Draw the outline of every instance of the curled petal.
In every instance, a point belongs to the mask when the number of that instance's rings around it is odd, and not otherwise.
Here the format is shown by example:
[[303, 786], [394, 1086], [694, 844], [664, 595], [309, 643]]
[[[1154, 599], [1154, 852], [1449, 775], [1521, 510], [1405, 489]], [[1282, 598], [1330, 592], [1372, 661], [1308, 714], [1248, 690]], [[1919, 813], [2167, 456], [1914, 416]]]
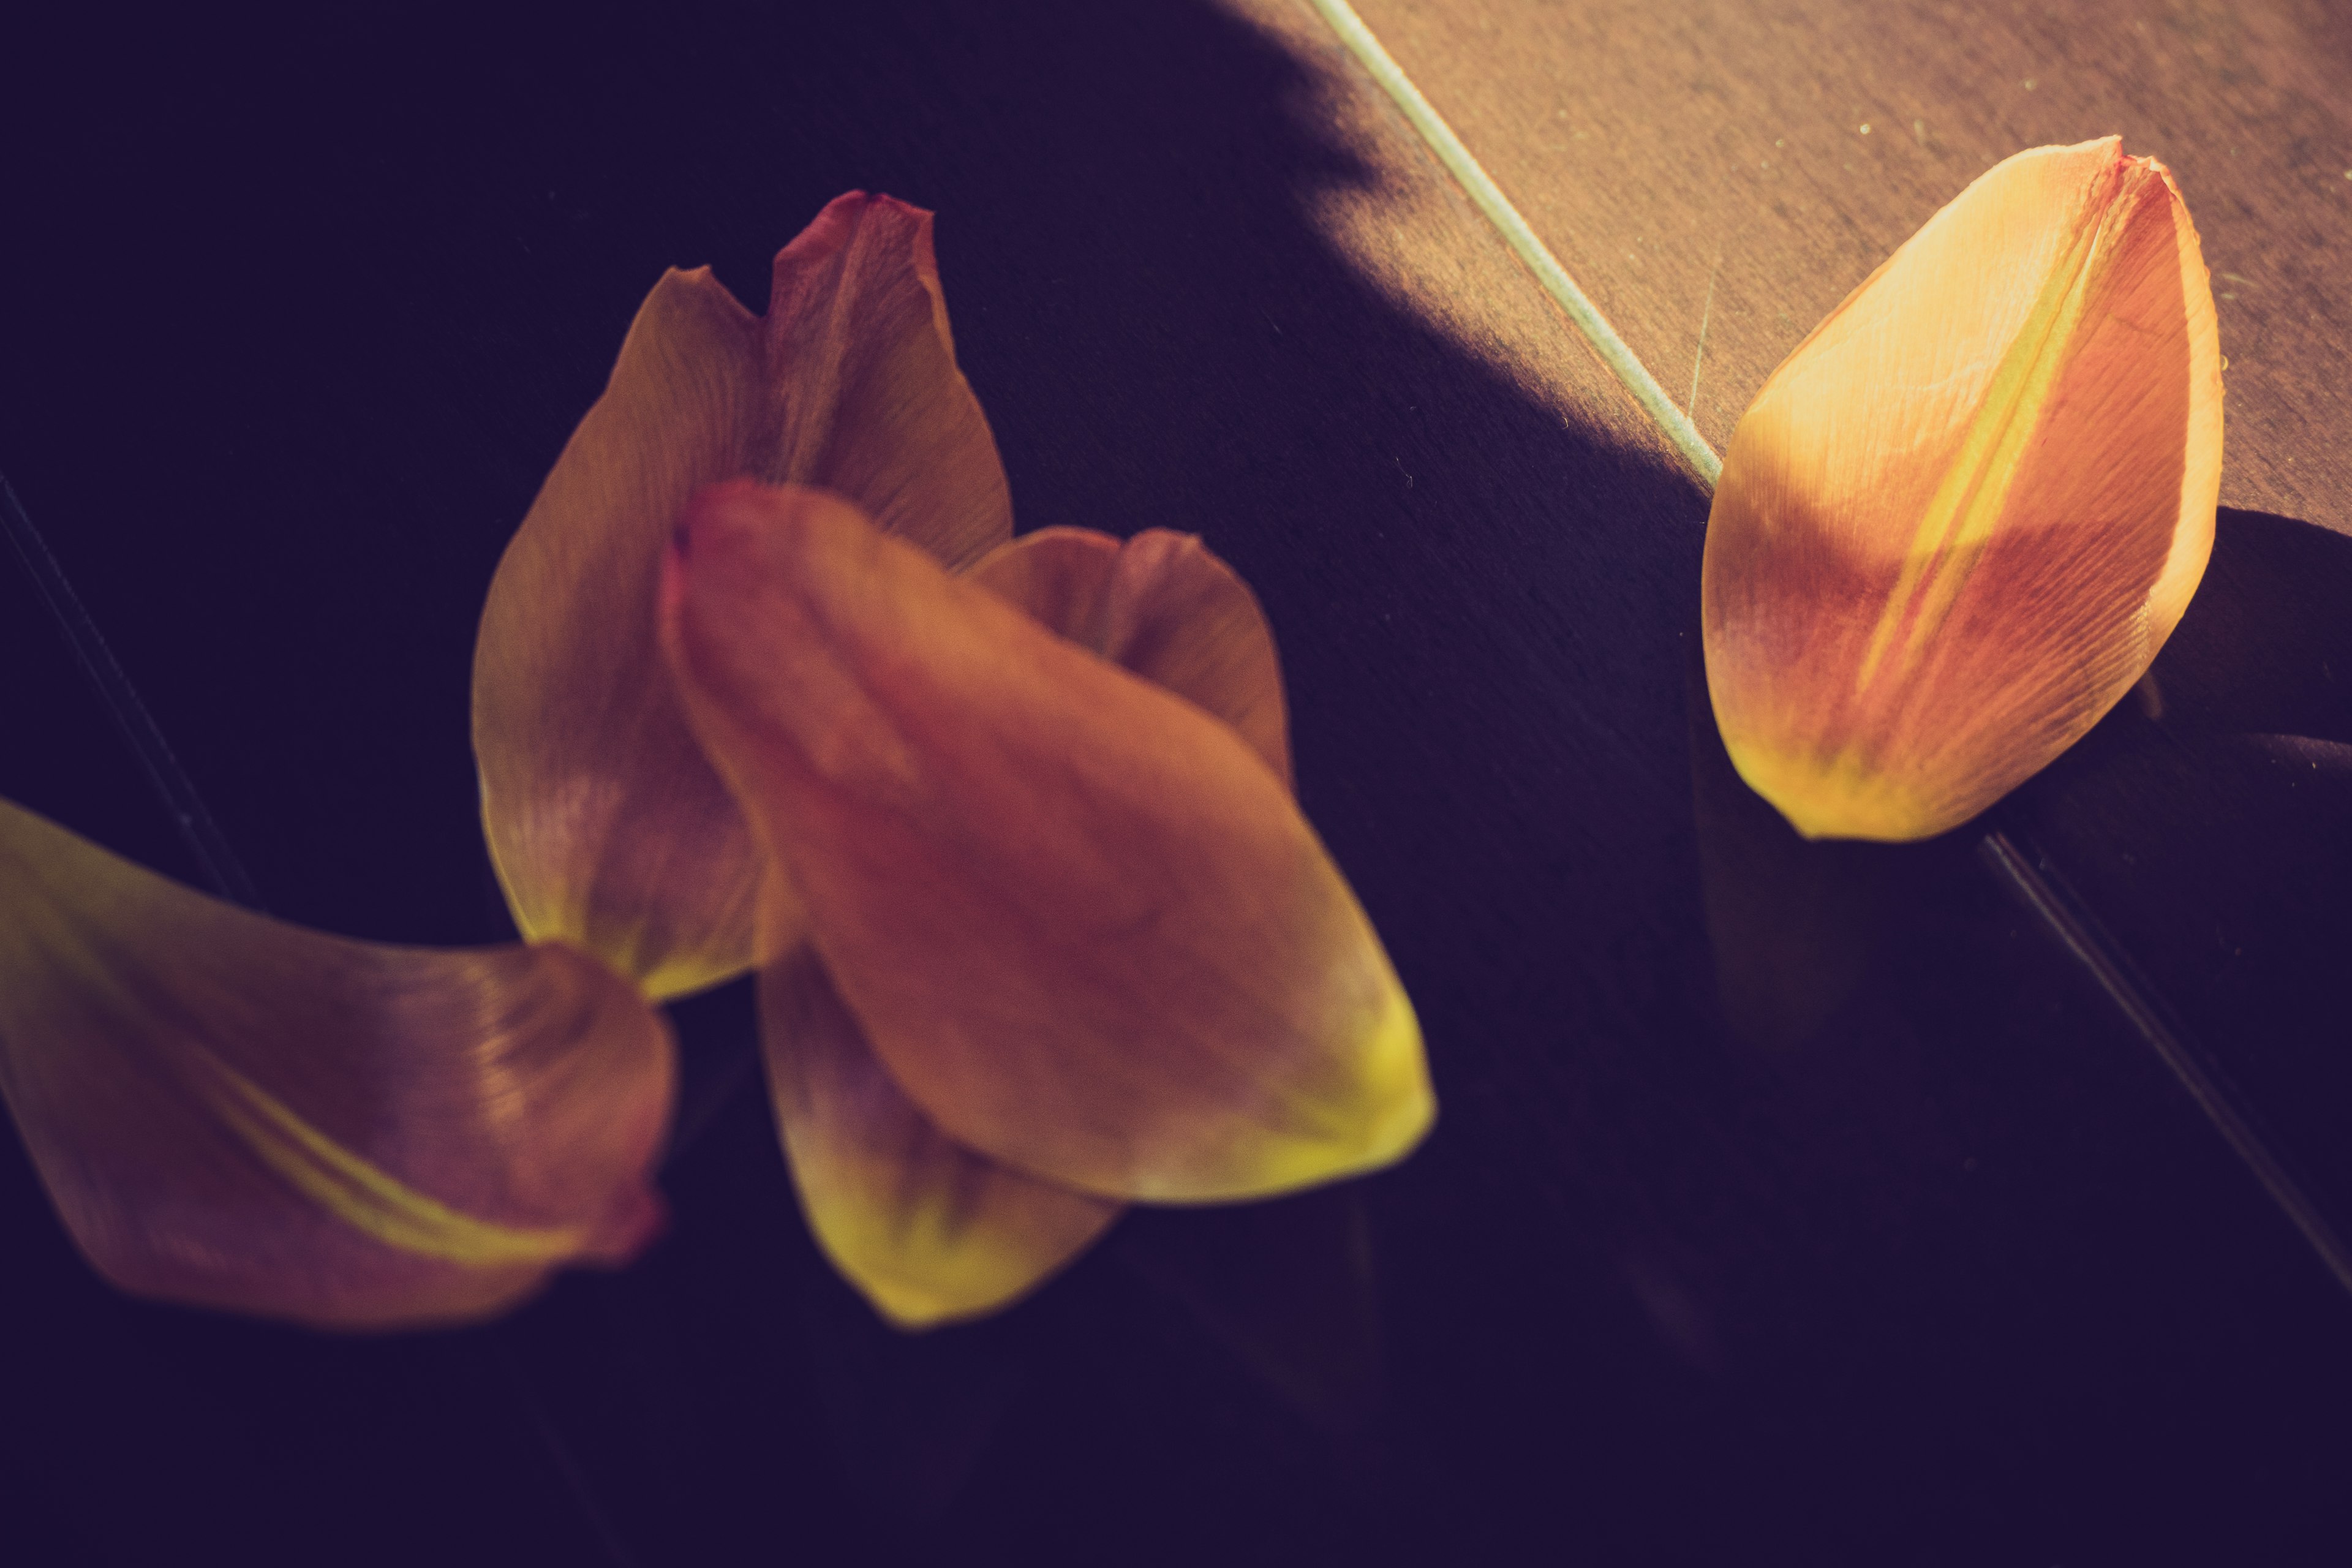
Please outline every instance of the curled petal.
[[835, 1265], [887, 1317], [904, 1328], [922, 1328], [996, 1310], [1026, 1293], [1084, 1250], [1119, 1214], [1120, 1205], [1042, 1181], [980, 1154], [948, 1137], [899, 1090], [841, 1001], [814, 951], [803, 946], [763, 966], [759, 978], [762, 1038], [777, 1118], [797, 1191], [812, 1228]]
[[1740, 773], [1807, 835], [1906, 839], [1943, 831], [1983, 809], [2081, 736], [2138, 679], [2185, 609], [2211, 549], [2221, 461], [2221, 366], [2211, 297], [2193, 225], [2168, 173], [2152, 159], [2125, 157], [2112, 139], [2018, 154], [1983, 175], [1884, 264], [1775, 371], [1735, 431], [1710, 520], [1702, 586], [1706, 666], [1716, 719]]
[[480, 1318], [515, 1303], [564, 1263], [625, 1261], [659, 1228], [661, 1207], [646, 1181], [667, 1125], [675, 1068], [667, 1029], [628, 984], [583, 955], [560, 945], [435, 952], [359, 943], [306, 931], [223, 904], [142, 870], [16, 806], [0, 805], [0, 1086], [67, 1228], [101, 1274], [140, 1295], [341, 1328], [393, 1328]]
[[970, 570], [968, 577], [1024, 609], [1038, 623], [1187, 700], [1231, 725], [1287, 784], [1291, 780], [1286, 713], [1277, 652], [1263, 612], [1247, 584], [1194, 536], [1150, 529], [1125, 542], [1093, 531], [1052, 527], [1003, 544]]
[[695, 727], [803, 899], [814, 947], [893, 1080], [948, 1135], [1007, 1164], [1100, 1195], [1181, 1202], [1255, 1196], [1348, 1174], [1392, 1161], [1420, 1139], [1433, 1113], [1416, 1023], [1368, 921], [1278, 779], [1227, 724], [1040, 626], [1015, 608], [870, 527], [854, 508], [819, 492], [733, 485], [702, 494], [689, 510], [664, 579], [665, 638]]
[[759, 870], [742, 820], [686, 728], [658, 657], [652, 606], [662, 548], [695, 489], [738, 475], [819, 485], [853, 498], [887, 526], [953, 564], [971, 561], [1010, 535], [1010, 511], [1002, 468], [982, 414], [956, 365], [931, 247], [929, 215], [889, 199], [854, 194], [836, 200], [777, 258], [769, 315], [753, 318], [705, 270], [667, 274], [634, 321], [607, 390], [577, 429], [500, 563], [479, 628], [474, 682], [474, 732], [488, 843], [524, 936], [573, 942], [664, 997], [713, 984], [750, 966]]

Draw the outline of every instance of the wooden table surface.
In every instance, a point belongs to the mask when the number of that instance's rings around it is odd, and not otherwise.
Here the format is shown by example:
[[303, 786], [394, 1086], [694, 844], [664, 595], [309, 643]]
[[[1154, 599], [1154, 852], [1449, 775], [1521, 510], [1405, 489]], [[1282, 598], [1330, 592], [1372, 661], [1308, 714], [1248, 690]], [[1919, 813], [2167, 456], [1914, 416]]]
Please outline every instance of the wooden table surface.
[[[1805, 846], [1728, 769], [1695, 657], [1704, 489], [1307, 0], [885, 1], [443, 28], [403, 11], [352, 11], [272, 33], [206, 16], [39, 39], [0, 114], [13, 241], [0, 256], [0, 465], [269, 908], [373, 939], [472, 942], [508, 934], [480, 847], [465, 713], [474, 620], [495, 559], [661, 268], [704, 262], [756, 306], [770, 254], [841, 189], [880, 188], [932, 207], [959, 351], [1004, 450], [1019, 524], [1197, 531], [1258, 588], [1284, 648], [1302, 801], [1379, 926], [1427, 1028], [1441, 1126], [1398, 1170], [1276, 1205], [1130, 1215], [1101, 1248], [1001, 1320], [908, 1340], [878, 1326], [801, 1228], [750, 1062], [740, 988], [679, 1008], [688, 1075], [669, 1236], [628, 1271], [572, 1277], [507, 1322], [459, 1334], [336, 1340], [125, 1300], [88, 1274], [9, 1140], [0, 1194], [19, 1353], [0, 1367], [0, 1463], [31, 1562], [151, 1563], [167, 1550], [271, 1563], [2329, 1562], [2352, 1521], [2352, 1300], [2313, 1239], [2352, 1214], [2342, 985], [2352, 883], [2351, 489], [2339, 442], [2352, 33], [2323, 5], [1973, 7], [1370, 0], [1360, 16], [1710, 442], [1811, 322], [1970, 176], [2016, 147], [2116, 131], [2179, 169], [2221, 291], [2231, 421], [2216, 564], [2151, 688], [1982, 824], [1920, 847]], [[189, 880], [199, 872], [24, 574], [0, 563], [0, 794]], [[1984, 861], [1988, 826], [2046, 869], [2076, 924], [2054, 928]], [[2151, 1016], [2123, 1008], [2063, 930], [2087, 936]], [[2207, 1079], [2237, 1144], [2156, 1047], [2169, 1040]]]
[[1358, 11], [1718, 450], [1763, 378], [1829, 309], [1969, 181], [2015, 150], [2120, 133], [2126, 152], [2159, 155], [2182, 184], [2211, 270], [2228, 370], [2224, 505], [2283, 513], [2352, 532], [2352, 379], [2341, 369], [2352, 333], [2352, 11], [2326, 0], [2071, 0], [2059, 4], [1685, 0], [1365, 0]]

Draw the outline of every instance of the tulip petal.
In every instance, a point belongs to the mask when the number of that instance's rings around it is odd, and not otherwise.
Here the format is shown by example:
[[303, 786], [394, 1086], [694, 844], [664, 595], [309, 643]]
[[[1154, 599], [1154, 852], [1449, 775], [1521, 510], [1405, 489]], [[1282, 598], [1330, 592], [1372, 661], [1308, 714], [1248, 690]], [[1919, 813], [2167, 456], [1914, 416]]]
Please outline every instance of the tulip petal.
[[[827, 1255], [880, 1310], [902, 1327], [919, 1328], [995, 1310], [1024, 1294], [1093, 1243], [1122, 1206], [1029, 1176], [955, 1142], [908, 1100], [875, 1054], [812, 950], [803, 946], [761, 970], [762, 1038], [780, 1129], [805, 1213]], [[1238, 576], [1190, 536], [1151, 530], [1127, 542], [1089, 530], [1045, 529], [1002, 545], [966, 574], [1053, 630], [1131, 668], [1232, 723], [1286, 782], [1288, 773], [1286, 722], [1275, 645], [1254, 596]], [[786, 914], [795, 936], [802, 918], [795, 908]]]
[[983, 413], [957, 364], [934, 254], [929, 213], [890, 198], [853, 193], [836, 199], [776, 258], [764, 344], [773, 415], [759, 430], [745, 473], [768, 483], [815, 486], [848, 498], [886, 531], [919, 547], [952, 569], [969, 565], [1011, 537], [1012, 512], [1005, 476]]
[[877, 1057], [812, 949], [803, 946], [763, 967], [760, 980], [761, 1029], [776, 1115], [797, 1191], [814, 1233], [835, 1265], [887, 1318], [904, 1328], [923, 1328], [996, 1310], [1026, 1293], [1082, 1252], [1118, 1216], [1121, 1205], [1041, 1181], [968, 1149], [946, 1135], [905, 1096]]
[[[915, 1329], [996, 1310], [1031, 1289], [1093, 1243], [1122, 1206], [1037, 1179], [969, 1149], [940, 1131], [898, 1088], [837, 994], [814, 950], [802, 946], [763, 968], [761, 978], [762, 1039], [782, 1138], [811, 1227], [836, 1265], [887, 1318]], [[1288, 774], [1286, 720], [1272, 634], [1245, 584], [1193, 537], [1151, 530], [1127, 542], [1089, 530], [1045, 529], [1001, 546], [966, 574], [1055, 631], [1141, 674], [1232, 723], [1286, 782]], [[796, 936], [803, 917], [793, 908], [784, 916]]]
[[663, 996], [693, 990], [740, 970], [749, 961], [754, 883], [746, 832], [730, 797], [695, 746], [657, 660], [647, 584], [655, 580], [663, 541], [695, 485], [740, 470], [761, 400], [759, 326], [707, 272], [671, 273], [656, 288], [633, 325], [608, 389], [575, 434], [505, 554], [492, 584], [477, 643], [472, 719], [487, 843], [519, 928], [528, 939], [572, 941]]
[[819, 485], [853, 498], [882, 523], [954, 564], [971, 561], [1010, 535], [1010, 508], [1000, 462], [983, 416], [956, 364], [932, 252], [929, 215], [888, 199], [854, 194], [836, 200], [777, 258], [768, 317], [753, 318], [706, 271], [667, 273], [633, 322], [607, 390], [576, 431], [501, 562], [482, 619], [474, 678], [474, 730], [487, 839], [519, 927], [529, 940], [564, 939], [586, 949], [663, 997], [695, 990], [750, 967], [759, 870], [742, 820], [682, 721], [656, 649], [652, 604], [663, 547], [688, 496], [701, 485], [740, 475]]
[[941, 1130], [970, 1147], [1048, 1180], [1106, 1196], [1181, 1202], [1255, 1196], [1349, 1174], [1395, 1160], [1421, 1138], [1433, 1112], [1417, 1025], [1368, 921], [1275, 774], [1227, 724], [1038, 626], [1014, 607], [870, 527], [850, 505], [818, 492], [730, 484], [696, 498], [664, 575], [664, 637], [696, 730], [806, 903], [812, 942], [891, 1078]]
[[1146, 530], [1124, 542], [1108, 534], [1073, 528], [1051, 528], [1030, 533], [1000, 547], [969, 571], [967, 577], [1024, 609], [1038, 623], [1192, 702], [1232, 726], [1287, 785], [1291, 781], [1286, 710], [1276, 644], [1256, 597], [1236, 574], [1192, 536], [1162, 530]]
[[1884, 264], [1775, 371], [1735, 432], [1710, 520], [1703, 585], [1706, 663], [1715, 714], [1739, 773], [1806, 835], [1907, 839], [1943, 831], [1981, 810], [2077, 740], [2138, 679], [2183, 612], [2210, 551], [2221, 468], [2221, 366], [2211, 297], [2193, 225], [2168, 174], [2152, 159], [2126, 158], [2112, 139], [2018, 154], [1982, 176]]
[[565, 1263], [625, 1261], [659, 1228], [661, 1206], [646, 1182], [667, 1126], [675, 1065], [667, 1029], [625, 982], [563, 945], [444, 952], [377, 946], [309, 932], [221, 903], [139, 868], [16, 806], [0, 805], [0, 1086], [67, 1228], [101, 1274], [136, 1294], [340, 1328], [393, 1328], [481, 1318], [515, 1303]]

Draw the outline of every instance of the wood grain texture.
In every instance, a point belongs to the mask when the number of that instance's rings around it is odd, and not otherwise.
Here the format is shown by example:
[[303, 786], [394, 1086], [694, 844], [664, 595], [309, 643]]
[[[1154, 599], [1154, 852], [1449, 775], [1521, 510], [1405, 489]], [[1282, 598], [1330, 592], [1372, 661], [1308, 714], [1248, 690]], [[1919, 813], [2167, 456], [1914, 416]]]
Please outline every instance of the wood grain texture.
[[1310, 218], [1326, 241], [1381, 293], [1553, 411], [1562, 422], [1671, 469], [1680, 464], [1671, 447], [1616, 380], [1559, 318], [1490, 224], [1434, 161], [1381, 90], [1304, 0], [1229, 0], [1227, 6], [1277, 42], [1310, 73], [1313, 115], [1359, 162], [1364, 176], [1310, 194]]
[[2064, 5], [1866, 4], [1866, 0], [1364, 0], [1358, 10], [1629, 342], [1719, 449], [1762, 379], [1828, 310], [1938, 207], [1994, 162], [2021, 148], [2121, 132], [2127, 153], [2158, 154], [2175, 170], [2200, 228], [2219, 307], [2229, 402], [2222, 501], [2352, 531], [2352, 381], [2340, 368], [2352, 331], [2352, 279], [2341, 262], [2352, 241], [2352, 14], [2324, 0], [2088, 0]]

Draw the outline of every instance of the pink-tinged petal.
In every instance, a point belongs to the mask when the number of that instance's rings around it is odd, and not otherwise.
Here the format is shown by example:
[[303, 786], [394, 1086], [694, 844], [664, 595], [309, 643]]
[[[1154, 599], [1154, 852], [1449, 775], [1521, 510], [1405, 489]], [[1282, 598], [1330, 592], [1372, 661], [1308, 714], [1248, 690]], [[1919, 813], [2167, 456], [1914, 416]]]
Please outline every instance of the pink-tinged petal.
[[742, 820], [683, 723], [656, 649], [652, 605], [663, 547], [689, 494], [710, 482], [743, 475], [822, 486], [853, 498], [887, 526], [955, 565], [974, 559], [1010, 535], [1010, 506], [993, 440], [954, 356], [930, 242], [930, 216], [887, 197], [839, 197], [777, 258], [769, 315], [752, 317], [706, 270], [667, 274], [634, 321], [607, 390], [576, 431], [501, 562], [483, 616], [474, 673], [474, 732], [488, 843], [518, 923], [527, 939], [571, 941], [666, 997], [698, 989], [751, 966], [758, 868]]
[[1039, 626], [1018, 609], [871, 527], [850, 505], [820, 492], [733, 484], [703, 493], [690, 509], [664, 581], [665, 638], [696, 729], [804, 900], [814, 946], [893, 1080], [948, 1135], [1003, 1163], [1101, 1196], [1188, 1202], [1261, 1195], [1363, 1171], [1395, 1160], [1422, 1137], [1433, 1112], [1416, 1022], [1369, 921], [1273, 770], [1224, 722]]
[[1710, 519], [1701, 599], [1712, 708], [1739, 773], [1808, 837], [1918, 838], [1949, 828], [1989, 805], [2075, 741], [2138, 679], [2186, 607], [2212, 546], [2221, 447], [2221, 365], [2213, 304], [2193, 225], [2168, 171], [2107, 140], [2018, 153], [1973, 183], [1833, 311], [1769, 378], [1735, 432]]
[[1024, 1295], [1082, 1252], [1118, 1216], [1121, 1205], [1042, 1181], [980, 1154], [948, 1137], [900, 1091], [840, 999], [815, 952], [804, 946], [763, 967], [760, 979], [761, 1029], [774, 1107], [794, 1183], [811, 1228], [835, 1266], [884, 1315], [903, 1328], [919, 1329], [995, 1311]]
[[[897, 1086], [839, 997], [815, 952], [803, 945], [761, 970], [762, 1039], [780, 1129], [803, 1209], [828, 1257], [881, 1312], [904, 1328], [921, 1328], [998, 1310], [1025, 1294], [1093, 1243], [1122, 1206], [1029, 1176], [949, 1139]], [[1231, 570], [1192, 537], [1154, 530], [1127, 542], [1090, 531], [1049, 528], [1000, 546], [966, 574], [1053, 630], [1142, 674], [1232, 723], [1286, 781], [1288, 774], [1286, 721], [1276, 647], [1253, 594]], [[801, 912], [787, 907], [774, 952], [802, 932]]]
[[514, 1305], [564, 1264], [624, 1262], [660, 1227], [661, 1205], [646, 1182], [669, 1122], [675, 1058], [666, 1026], [624, 980], [564, 945], [443, 952], [379, 946], [320, 935], [241, 910], [152, 875], [21, 809], [0, 802], [0, 1086], [63, 1222], [99, 1271], [134, 1294], [332, 1327], [381, 1329], [478, 1319]]
[[1224, 721], [1288, 784], [1291, 780], [1286, 711], [1277, 652], [1270, 629], [1254, 594], [1235, 573], [1193, 536], [1163, 530], [1148, 530], [1123, 542], [1110, 535], [1077, 529], [1055, 527], [1028, 534], [1002, 546], [971, 569], [967, 577], [1019, 606], [1045, 627], [1118, 663]]
[[932, 243], [932, 214], [890, 198], [853, 193], [836, 199], [776, 258], [764, 339], [772, 416], [761, 426], [745, 474], [766, 482], [819, 487], [848, 498], [886, 531], [919, 547], [952, 569], [982, 558], [1012, 535], [1012, 509], [1002, 464], [981, 406], [958, 367]]

